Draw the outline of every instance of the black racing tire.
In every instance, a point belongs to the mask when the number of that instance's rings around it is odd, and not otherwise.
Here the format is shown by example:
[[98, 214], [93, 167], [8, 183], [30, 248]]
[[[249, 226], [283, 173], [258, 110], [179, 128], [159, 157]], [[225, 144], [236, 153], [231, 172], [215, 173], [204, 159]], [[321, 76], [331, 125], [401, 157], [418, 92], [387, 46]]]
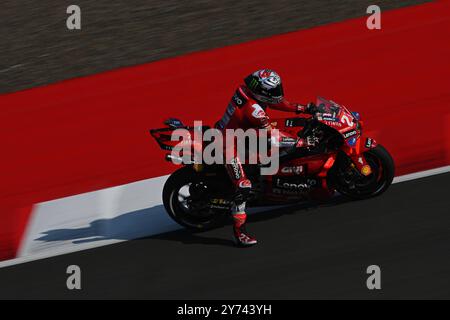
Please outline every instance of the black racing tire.
[[197, 216], [192, 214], [180, 204], [178, 197], [180, 189], [199, 180], [199, 174], [193, 170], [192, 166], [187, 166], [181, 168], [173, 173], [166, 182], [163, 189], [163, 204], [168, 214], [175, 222], [192, 231], [205, 231], [216, 228], [224, 224], [226, 220], [226, 215], [223, 211], [209, 209], [207, 215], [203, 216]]

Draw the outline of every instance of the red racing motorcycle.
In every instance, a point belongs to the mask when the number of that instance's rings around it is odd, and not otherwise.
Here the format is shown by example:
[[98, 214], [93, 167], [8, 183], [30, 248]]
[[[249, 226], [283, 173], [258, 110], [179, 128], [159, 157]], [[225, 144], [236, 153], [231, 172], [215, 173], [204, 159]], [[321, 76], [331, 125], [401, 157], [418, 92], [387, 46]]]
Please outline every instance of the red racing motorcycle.
[[[283, 139], [294, 141], [306, 137], [315, 137], [318, 142], [314, 148], [297, 148], [295, 144], [290, 148], [280, 152], [279, 169], [275, 175], [267, 176], [261, 175], [261, 165], [244, 165], [245, 172], [253, 185], [251, 196], [248, 202], [248, 207], [252, 207], [292, 203], [310, 200], [324, 201], [338, 194], [353, 199], [366, 199], [380, 195], [389, 188], [395, 175], [395, 164], [389, 152], [372, 138], [364, 135], [363, 122], [360, 115], [330, 100], [318, 97], [316, 115], [301, 115], [284, 119], [273, 119], [271, 125], [283, 133]], [[230, 212], [235, 194], [235, 189], [223, 165], [196, 164], [192, 161], [183, 165], [168, 178], [163, 189], [163, 203], [170, 217], [182, 226], [194, 230], [207, 230], [222, 224]], [[174, 130], [181, 128], [193, 131], [193, 127], [184, 126], [179, 120], [170, 119], [165, 122], [166, 128], [149, 130], [162, 149], [169, 151], [173, 149], [175, 143], [171, 139], [171, 135]], [[174, 160], [171, 154], [166, 154], [166, 160], [170, 161]]]

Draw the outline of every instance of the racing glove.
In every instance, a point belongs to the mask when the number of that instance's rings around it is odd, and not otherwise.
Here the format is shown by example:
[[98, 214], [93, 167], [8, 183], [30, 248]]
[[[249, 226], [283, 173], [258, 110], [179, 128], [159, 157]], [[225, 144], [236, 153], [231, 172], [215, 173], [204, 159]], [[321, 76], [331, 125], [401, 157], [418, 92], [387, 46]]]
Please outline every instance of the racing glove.
[[306, 108], [308, 107], [300, 104], [295, 104], [296, 109], [295, 113], [298, 114], [306, 113]]
[[296, 109], [297, 107], [296, 114], [298, 114], [305, 113], [314, 115], [318, 110], [317, 106], [313, 103], [311, 103], [313, 102], [309, 103], [305, 106], [300, 104], [296, 104]]
[[312, 115], [316, 114], [318, 111], [318, 107], [313, 103], [311, 102], [307, 104], [305, 112]]

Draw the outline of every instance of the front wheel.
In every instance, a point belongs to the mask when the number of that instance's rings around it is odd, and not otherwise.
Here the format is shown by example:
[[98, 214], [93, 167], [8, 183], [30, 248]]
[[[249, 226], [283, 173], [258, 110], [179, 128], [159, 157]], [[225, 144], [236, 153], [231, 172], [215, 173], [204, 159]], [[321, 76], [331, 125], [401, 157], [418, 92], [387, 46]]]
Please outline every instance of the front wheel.
[[329, 175], [329, 182], [337, 191], [343, 195], [353, 199], [366, 199], [380, 195], [388, 189], [392, 183], [395, 175], [395, 166], [393, 158], [383, 146], [379, 145], [377, 147], [366, 152], [364, 154], [368, 163], [372, 169], [372, 173], [368, 176], [364, 176], [358, 173], [352, 166], [350, 161], [346, 161], [342, 158], [338, 160]]
[[224, 223], [226, 216], [225, 212], [221, 210], [212, 209], [210, 203], [211, 186], [208, 180], [194, 171], [191, 167], [183, 167], [172, 174], [168, 179], [164, 186], [163, 193], [163, 202], [168, 215], [177, 223], [193, 231], [205, 231], [216, 227]]

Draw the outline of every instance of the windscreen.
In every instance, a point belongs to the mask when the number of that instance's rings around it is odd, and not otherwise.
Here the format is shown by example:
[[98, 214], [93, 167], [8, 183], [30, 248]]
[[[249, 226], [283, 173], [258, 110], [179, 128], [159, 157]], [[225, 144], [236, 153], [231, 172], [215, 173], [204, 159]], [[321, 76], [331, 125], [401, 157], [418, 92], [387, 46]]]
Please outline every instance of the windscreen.
[[332, 117], [337, 117], [338, 115], [341, 110], [341, 106], [334, 102], [318, 96], [316, 105], [317, 105], [319, 112], [319, 113], [326, 114]]

